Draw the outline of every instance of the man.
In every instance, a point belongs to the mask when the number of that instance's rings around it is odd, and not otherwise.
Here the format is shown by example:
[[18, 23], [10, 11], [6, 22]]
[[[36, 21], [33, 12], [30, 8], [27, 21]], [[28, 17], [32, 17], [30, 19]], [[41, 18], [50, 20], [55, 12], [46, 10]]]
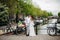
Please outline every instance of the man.
[[29, 14], [26, 18], [25, 16], [25, 20], [26, 28], [26, 36], [29, 36], [29, 26], [30, 20], [30, 16]]

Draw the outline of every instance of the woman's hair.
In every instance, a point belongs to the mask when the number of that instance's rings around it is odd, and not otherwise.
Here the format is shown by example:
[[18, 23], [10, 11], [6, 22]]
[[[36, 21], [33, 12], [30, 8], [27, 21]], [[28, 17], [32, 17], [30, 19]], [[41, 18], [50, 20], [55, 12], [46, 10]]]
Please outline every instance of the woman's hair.
[[34, 18], [31, 14], [31, 20], [34, 20]]

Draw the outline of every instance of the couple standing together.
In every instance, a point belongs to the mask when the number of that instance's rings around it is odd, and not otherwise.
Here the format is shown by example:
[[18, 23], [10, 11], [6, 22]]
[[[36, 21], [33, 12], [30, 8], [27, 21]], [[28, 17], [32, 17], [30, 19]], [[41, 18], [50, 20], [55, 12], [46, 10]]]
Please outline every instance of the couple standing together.
[[26, 30], [26, 35], [29, 36], [36, 36], [34, 29], [34, 21], [32, 16], [30, 15], [29, 15], [25, 18]]

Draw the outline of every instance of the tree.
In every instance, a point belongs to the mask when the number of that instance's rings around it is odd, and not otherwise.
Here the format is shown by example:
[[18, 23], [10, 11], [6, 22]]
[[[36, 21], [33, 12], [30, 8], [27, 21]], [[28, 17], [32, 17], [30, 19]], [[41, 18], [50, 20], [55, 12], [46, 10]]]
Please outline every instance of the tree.
[[8, 6], [7, 8], [5, 4], [4, 6], [1, 2], [0, 4], [0, 25], [2, 25], [2, 23], [7, 23], [8, 21], [8, 15], [9, 17], [8, 10]]
[[42, 10], [39, 8], [34, 6], [31, 1], [33, 0], [1, 0], [0, 2], [3, 2], [1, 3], [6, 4], [9, 9], [9, 14], [11, 15], [15, 15], [17, 13], [24, 14], [25, 15], [30, 14], [34, 16], [40, 16], [47, 17], [51, 15], [52, 15], [52, 14], [46, 11]]
[[14, 15], [16, 13], [17, 5], [17, 0], [0, 0], [1, 3], [6, 4], [9, 9], [9, 13], [10, 15]]
[[50, 12], [49, 11], [48, 16], [53, 16], [52, 12]]
[[60, 17], [60, 12], [58, 12], [58, 16]]

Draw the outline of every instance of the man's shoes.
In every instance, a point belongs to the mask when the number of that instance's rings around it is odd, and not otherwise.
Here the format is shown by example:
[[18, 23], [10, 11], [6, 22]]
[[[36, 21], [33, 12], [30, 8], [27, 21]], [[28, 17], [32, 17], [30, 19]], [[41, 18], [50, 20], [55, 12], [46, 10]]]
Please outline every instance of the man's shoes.
[[29, 36], [29, 34], [25, 35], [28, 36]]

